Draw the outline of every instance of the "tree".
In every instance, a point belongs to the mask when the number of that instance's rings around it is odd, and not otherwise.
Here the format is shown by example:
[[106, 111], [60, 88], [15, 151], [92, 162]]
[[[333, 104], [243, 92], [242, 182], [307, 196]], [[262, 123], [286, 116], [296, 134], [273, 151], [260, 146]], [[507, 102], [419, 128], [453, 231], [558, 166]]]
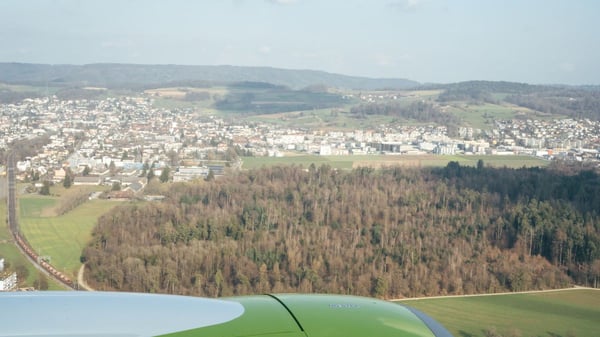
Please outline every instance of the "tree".
[[591, 268], [591, 272], [593, 276], [593, 286], [594, 288], [598, 288], [600, 285], [600, 259], [597, 259], [592, 263]]
[[228, 161], [232, 162], [238, 159], [238, 153], [237, 153], [235, 148], [231, 147], [228, 147], [227, 151], [225, 152], [224, 159]]
[[37, 279], [34, 282], [34, 287], [39, 290], [48, 290], [49, 285], [48, 282], [46, 275], [40, 272]]
[[113, 175], [115, 175], [116, 171], [116, 163], [115, 165], [114, 161], [111, 161], [109, 165], [110, 174]]
[[484, 168], [484, 161], [481, 159], [480, 158], [477, 162], [477, 169], [480, 170]]
[[388, 289], [387, 283], [383, 277], [377, 277], [374, 281], [372, 293], [373, 296], [380, 298], [382, 298], [386, 296]]
[[120, 191], [121, 189], [121, 184], [118, 182], [113, 182], [111, 190], [114, 191]]
[[68, 171], [63, 181], [63, 185], [65, 188], [69, 188], [71, 187], [73, 182], [72, 179], [73, 179], [71, 175]]
[[32, 169], [31, 172], [31, 180], [34, 181], [39, 181], [40, 177], [40, 175], [39, 171], [35, 170]]
[[147, 174], [147, 178], [149, 182], [150, 181], [154, 179], [155, 177], [154, 167], [152, 166], [149, 170]]
[[209, 171], [205, 179], [206, 181], [210, 181], [214, 180], [215, 176], [213, 170], [209, 170]]
[[42, 195], [50, 195], [50, 182], [46, 180], [46, 181], [43, 182], [43, 186], [41, 188], [39, 193]]
[[15, 267], [16, 274], [17, 272], [17, 277], [19, 280], [23, 280], [27, 279], [29, 275], [29, 271], [26, 266], [22, 265], [24, 264], [20, 264]]
[[148, 160], [143, 163], [142, 172], [140, 176], [141, 177], [145, 177], [147, 176], [147, 172], [149, 168]]
[[166, 167], [164, 167], [159, 178], [159, 180], [163, 183], [168, 182], [170, 177], [170, 169], [167, 165]]
[[174, 166], [178, 165], [179, 159], [179, 154], [174, 150], [170, 150], [167, 154], [167, 156], [171, 165]]
[[83, 170], [82, 175], [84, 176], [88, 176], [90, 173], [91, 169], [89, 168], [90, 167], [86, 165]]
[[[154, 178], [146, 187], [145, 193], [165, 195], [164, 202], [119, 207], [99, 219], [93, 238], [83, 253], [90, 269], [90, 281], [99, 288], [109, 290], [162, 292], [214, 296], [263, 292], [316, 291], [378, 296], [383, 298], [557, 288], [573, 282], [581, 283], [600, 281], [600, 266], [592, 263], [599, 259], [600, 235], [595, 225], [600, 217], [594, 213], [586, 215], [578, 208], [563, 200], [565, 193], [577, 193], [581, 184], [589, 187], [589, 196], [600, 195], [600, 186], [571, 175], [562, 180], [543, 169], [534, 170], [463, 167], [455, 163], [445, 168], [427, 169], [389, 167], [375, 171], [368, 168], [340, 171], [325, 167], [267, 167], [221, 176], [217, 181], [195, 182], [167, 185]], [[562, 266], [550, 263], [556, 254], [564, 257]], [[548, 185], [557, 192], [538, 193]], [[532, 201], [541, 195], [545, 201]]]

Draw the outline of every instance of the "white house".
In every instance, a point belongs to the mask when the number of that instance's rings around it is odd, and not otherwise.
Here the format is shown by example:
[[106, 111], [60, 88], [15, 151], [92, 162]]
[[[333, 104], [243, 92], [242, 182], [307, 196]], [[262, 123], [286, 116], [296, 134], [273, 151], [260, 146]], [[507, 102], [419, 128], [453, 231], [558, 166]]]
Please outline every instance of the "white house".
[[330, 155], [332, 154], [332, 150], [330, 145], [321, 145], [320, 147], [319, 154], [322, 155]]
[[16, 272], [9, 272], [5, 273], [0, 273], [0, 291], [9, 291], [15, 289], [17, 286], [17, 276]]

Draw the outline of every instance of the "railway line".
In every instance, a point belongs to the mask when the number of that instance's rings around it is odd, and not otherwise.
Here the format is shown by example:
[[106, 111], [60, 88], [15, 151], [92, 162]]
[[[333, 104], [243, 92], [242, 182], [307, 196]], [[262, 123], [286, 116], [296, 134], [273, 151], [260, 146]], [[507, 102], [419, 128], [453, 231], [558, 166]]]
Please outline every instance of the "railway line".
[[73, 290], [79, 290], [75, 282], [58, 270], [48, 262], [42, 259], [33, 249], [28, 243], [25, 238], [21, 235], [16, 214], [16, 179], [14, 153], [10, 152], [7, 157], [7, 181], [8, 185], [7, 204], [7, 218], [8, 226], [17, 246], [21, 251], [33, 263], [50, 277], [67, 288]]

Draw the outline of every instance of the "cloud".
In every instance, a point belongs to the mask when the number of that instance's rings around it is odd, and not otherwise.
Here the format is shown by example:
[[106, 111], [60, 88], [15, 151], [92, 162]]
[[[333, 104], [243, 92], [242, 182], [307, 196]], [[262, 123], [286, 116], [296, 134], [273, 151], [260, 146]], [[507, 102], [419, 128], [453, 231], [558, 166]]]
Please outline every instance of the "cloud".
[[411, 12], [415, 11], [423, 6], [427, 1], [428, 0], [398, 0], [388, 3], [388, 6], [394, 9], [404, 12]]
[[270, 46], [263, 46], [259, 48], [259, 52], [262, 54], [267, 54], [271, 53], [271, 49], [272, 50]]
[[298, 2], [298, 0], [266, 0], [267, 2], [279, 5], [291, 5]]
[[566, 61], [559, 64], [559, 69], [564, 72], [573, 72], [577, 69], [576, 68], [575, 64], [571, 62]]
[[373, 55], [376, 64], [379, 66], [386, 67], [392, 67], [396, 66], [396, 62], [395, 62], [394, 58], [389, 55], [381, 53]]

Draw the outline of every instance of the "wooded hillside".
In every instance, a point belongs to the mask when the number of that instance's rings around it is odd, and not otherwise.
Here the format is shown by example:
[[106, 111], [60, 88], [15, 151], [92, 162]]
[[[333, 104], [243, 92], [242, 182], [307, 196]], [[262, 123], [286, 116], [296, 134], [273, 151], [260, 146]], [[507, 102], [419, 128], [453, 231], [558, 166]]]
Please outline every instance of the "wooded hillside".
[[600, 179], [596, 173], [586, 172], [568, 176], [542, 169], [501, 169], [464, 167], [453, 162], [443, 169], [420, 170], [395, 167], [377, 170], [362, 168], [349, 171], [337, 171], [327, 166], [262, 168], [215, 180], [173, 185], [164, 202], [118, 208], [100, 219], [91, 243], [83, 252], [82, 259], [87, 262], [87, 279], [97, 289], [219, 296], [269, 292], [322, 292], [364, 295], [392, 298], [411, 296], [492, 292], [563, 287], [574, 281], [581, 284], [589, 283], [600, 276], [600, 225], [597, 212], [600, 206]]

